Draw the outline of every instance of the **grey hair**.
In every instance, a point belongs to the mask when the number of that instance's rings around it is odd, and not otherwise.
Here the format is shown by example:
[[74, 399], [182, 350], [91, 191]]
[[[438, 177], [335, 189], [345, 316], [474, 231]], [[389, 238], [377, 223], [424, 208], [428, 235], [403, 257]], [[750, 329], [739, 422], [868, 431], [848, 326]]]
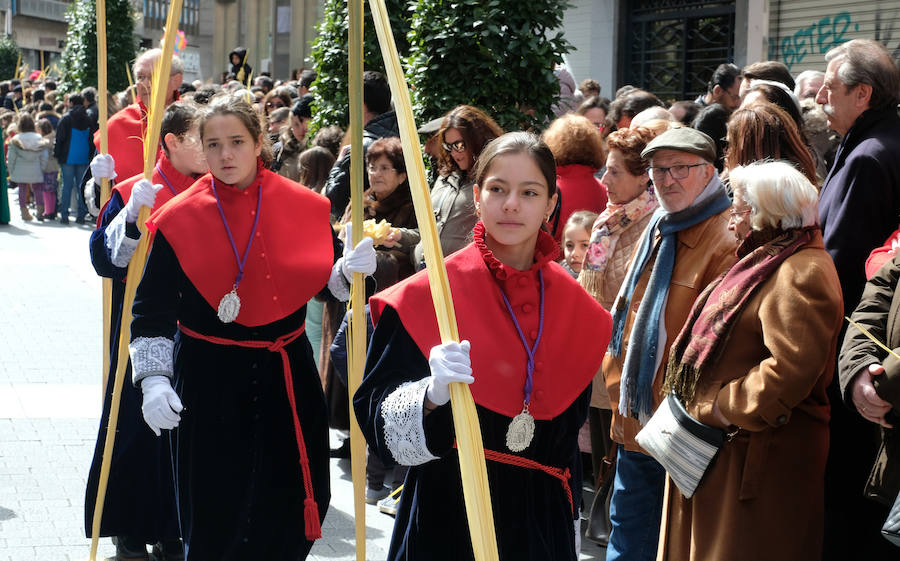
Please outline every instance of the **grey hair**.
[[[158, 48], [154, 48], [145, 51], [138, 56], [132, 66], [132, 75], [136, 76], [139, 63], [149, 59], [155, 63], [156, 59], [162, 54], [162, 50]], [[184, 64], [181, 58], [176, 55], [173, 55], [171, 65], [170, 76], [173, 76], [184, 73]]]
[[824, 78], [824, 72], [815, 70], [806, 70], [798, 74], [795, 80], [795, 85], [794, 94], [799, 98], [806, 83], [817, 78]]
[[818, 192], [815, 186], [797, 169], [787, 161], [760, 160], [744, 166], [738, 166], [729, 171], [729, 182], [735, 193], [740, 195], [752, 208], [750, 223], [752, 229], [757, 231], [768, 227], [786, 229], [812, 226], [818, 223]]
[[873, 109], [883, 109], [894, 108], [900, 101], [900, 71], [887, 49], [879, 42], [867, 39], [855, 39], [830, 49], [826, 54], [826, 61], [830, 63], [836, 60], [840, 62], [836, 75], [848, 89], [861, 84], [871, 85], [872, 89], [869, 107]]

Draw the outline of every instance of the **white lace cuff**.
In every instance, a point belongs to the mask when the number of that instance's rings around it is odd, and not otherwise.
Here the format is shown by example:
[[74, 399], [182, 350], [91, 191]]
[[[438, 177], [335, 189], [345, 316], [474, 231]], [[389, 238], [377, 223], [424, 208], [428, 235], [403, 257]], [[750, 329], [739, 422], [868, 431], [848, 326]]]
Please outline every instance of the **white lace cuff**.
[[350, 284], [347, 280], [342, 271], [343, 256], [334, 264], [327, 286], [329, 290], [336, 299], [342, 302], [346, 302], [350, 297]]
[[126, 235], [126, 210], [122, 209], [110, 223], [105, 230], [105, 237], [106, 245], [110, 252], [111, 261], [114, 266], [121, 268], [126, 268], [137, 247], [140, 240], [131, 238]]
[[129, 352], [132, 364], [133, 384], [139, 386], [141, 380], [149, 376], [162, 375], [171, 379], [174, 377], [173, 370], [174, 340], [164, 337], [138, 337], [129, 344]]
[[425, 393], [428, 387], [429, 377], [415, 382], [408, 382], [401, 385], [383, 400], [381, 414], [384, 421], [385, 442], [396, 462], [401, 465], [411, 466], [423, 464], [436, 458], [427, 448], [423, 422], [424, 418], [424, 403]]

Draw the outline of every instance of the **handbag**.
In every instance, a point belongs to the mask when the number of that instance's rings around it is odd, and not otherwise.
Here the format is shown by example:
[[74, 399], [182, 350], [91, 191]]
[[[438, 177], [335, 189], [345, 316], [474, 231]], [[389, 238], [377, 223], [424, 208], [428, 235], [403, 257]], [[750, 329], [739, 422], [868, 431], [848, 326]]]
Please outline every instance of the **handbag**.
[[900, 494], [899, 493], [890, 511], [887, 519], [881, 531], [883, 536], [892, 543], [900, 548]]
[[670, 392], [649, 421], [636, 436], [637, 443], [662, 465], [686, 499], [693, 495], [703, 476], [725, 440], [725, 431], [702, 423], [690, 416], [677, 396]]
[[584, 534], [586, 538], [604, 547], [608, 545], [611, 528], [611, 522], [609, 516], [609, 502], [615, 473], [616, 457], [616, 446], [614, 442], [609, 456], [602, 459], [603, 469], [595, 487], [596, 491], [589, 511], [587, 527]]

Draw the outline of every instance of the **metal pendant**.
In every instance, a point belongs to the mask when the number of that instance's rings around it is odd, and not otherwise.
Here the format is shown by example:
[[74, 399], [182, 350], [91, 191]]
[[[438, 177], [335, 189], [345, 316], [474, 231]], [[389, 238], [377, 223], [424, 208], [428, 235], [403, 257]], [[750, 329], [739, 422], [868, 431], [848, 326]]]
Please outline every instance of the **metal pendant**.
[[224, 323], [231, 323], [236, 319], [239, 313], [241, 302], [236, 290], [236, 285], [231, 291], [222, 297], [218, 306], [217, 314], [219, 319]]
[[515, 416], [510, 423], [507, 433], [506, 440], [507, 448], [514, 452], [520, 452], [528, 448], [533, 438], [535, 430], [535, 424], [534, 419], [528, 411], [527, 403], [521, 413]]

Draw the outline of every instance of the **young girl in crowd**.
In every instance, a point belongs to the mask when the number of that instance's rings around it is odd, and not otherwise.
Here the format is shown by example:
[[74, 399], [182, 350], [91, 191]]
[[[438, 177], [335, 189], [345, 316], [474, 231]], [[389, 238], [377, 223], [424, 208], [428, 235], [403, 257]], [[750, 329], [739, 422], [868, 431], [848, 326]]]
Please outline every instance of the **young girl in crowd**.
[[[611, 327], [610, 315], [556, 263], [559, 246], [542, 228], [556, 201], [556, 170], [551, 150], [531, 133], [508, 133], [487, 145], [472, 172], [475, 207], [482, 220], [474, 227], [474, 241], [446, 260], [461, 342], [441, 343], [426, 273], [422, 272], [370, 298], [370, 308], [376, 326], [369, 351], [365, 377], [354, 399], [355, 410], [367, 439], [387, 465], [410, 465], [395, 524], [388, 560], [452, 560], [473, 558], [465, 513], [449, 398], [449, 383], [470, 383], [482, 431], [500, 558], [524, 560], [577, 560], [574, 535], [579, 518], [581, 467], [576, 437], [587, 416], [591, 380], [601, 363]], [[596, 330], [570, 330], [572, 324], [596, 326]]]
[[42, 169], [46, 162], [48, 156], [48, 152], [41, 136], [36, 133], [34, 120], [29, 113], [23, 112], [19, 115], [16, 125], [17, 134], [9, 141], [7, 157], [9, 177], [10, 181], [17, 184], [21, 217], [25, 221], [34, 220], [28, 209], [29, 192], [34, 198], [38, 205], [38, 197], [42, 192], [43, 173]]
[[47, 147], [48, 152], [47, 159], [42, 169], [43, 173], [43, 178], [42, 201], [35, 201], [36, 206], [43, 208], [43, 214], [37, 216], [39, 220], [47, 219], [52, 220], [55, 218], [56, 212], [55, 212], [59, 182], [59, 164], [53, 153], [53, 148], [55, 144], [55, 132], [52, 124], [50, 120], [46, 118], [41, 118], [37, 124], [38, 131], [42, 136]]
[[346, 300], [353, 273], [372, 273], [376, 260], [370, 237], [352, 249], [343, 249], [330, 224], [329, 200], [267, 170], [272, 158], [260, 117], [242, 96], [227, 94], [213, 99], [199, 119], [199, 132], [210, 173], [152, 215], [148, 222], [155, 239], [134, 303], [130, 350], [135, 384], [142, 388], [144, 421], [155, 431], [178, 428], [172, 435], [178, 508], [187, 557], [192, 561], [232, 559], [305, 559], [317, 538], [330, 500], [326, 406], [304, 326], [307, 301], [315, 295]]
[[586, 210], [580, 210], [571, 214], [564, 227], [562, 236], [564, 256], [563, 267], [576, 279], [582, 269], [585, 256], [590, 242], [591, 227], [599, 214]]
[[[140, 207], [159, 208], [177, 195], [187, 190], [208, 168], [200, 144], [197, 123], [199, 108], [192, 103], [180, 101], [168, 105], [162, 118], [160, 134], [162, 148], [150, 182], [142, 174], [120, 180], [113, 188], [109, 199], [98, 218], [98, 228], [92, 233], [90, 246], [92, 263], [99, 276], [113, 278], [110, 349], [112, 370], [109, 374], [99, 432], [87, 484], [85, 503], [85, 533], [90, 536], [110, 408], [117, 353], [127, 267], [141, 236], [136, 224]], [[168, 559], [178, 559], [182, 549], [175, 505], [169, 442], [161, 441], [145, 424], [141, 414], [142, 396], [140, 389], [125, 383], [121, 390], [118, 430], [100, 530], [100, 536], [115, 536], [117, 559], [139, 559], [147, 555], [146, 544], [154, 544], [154, 551]], [[108, 155], [95, 160], [93, 181], [115, 177], [113, 157]], [[131, 378], [131, 366], [129, 362], [124, 375]]]

